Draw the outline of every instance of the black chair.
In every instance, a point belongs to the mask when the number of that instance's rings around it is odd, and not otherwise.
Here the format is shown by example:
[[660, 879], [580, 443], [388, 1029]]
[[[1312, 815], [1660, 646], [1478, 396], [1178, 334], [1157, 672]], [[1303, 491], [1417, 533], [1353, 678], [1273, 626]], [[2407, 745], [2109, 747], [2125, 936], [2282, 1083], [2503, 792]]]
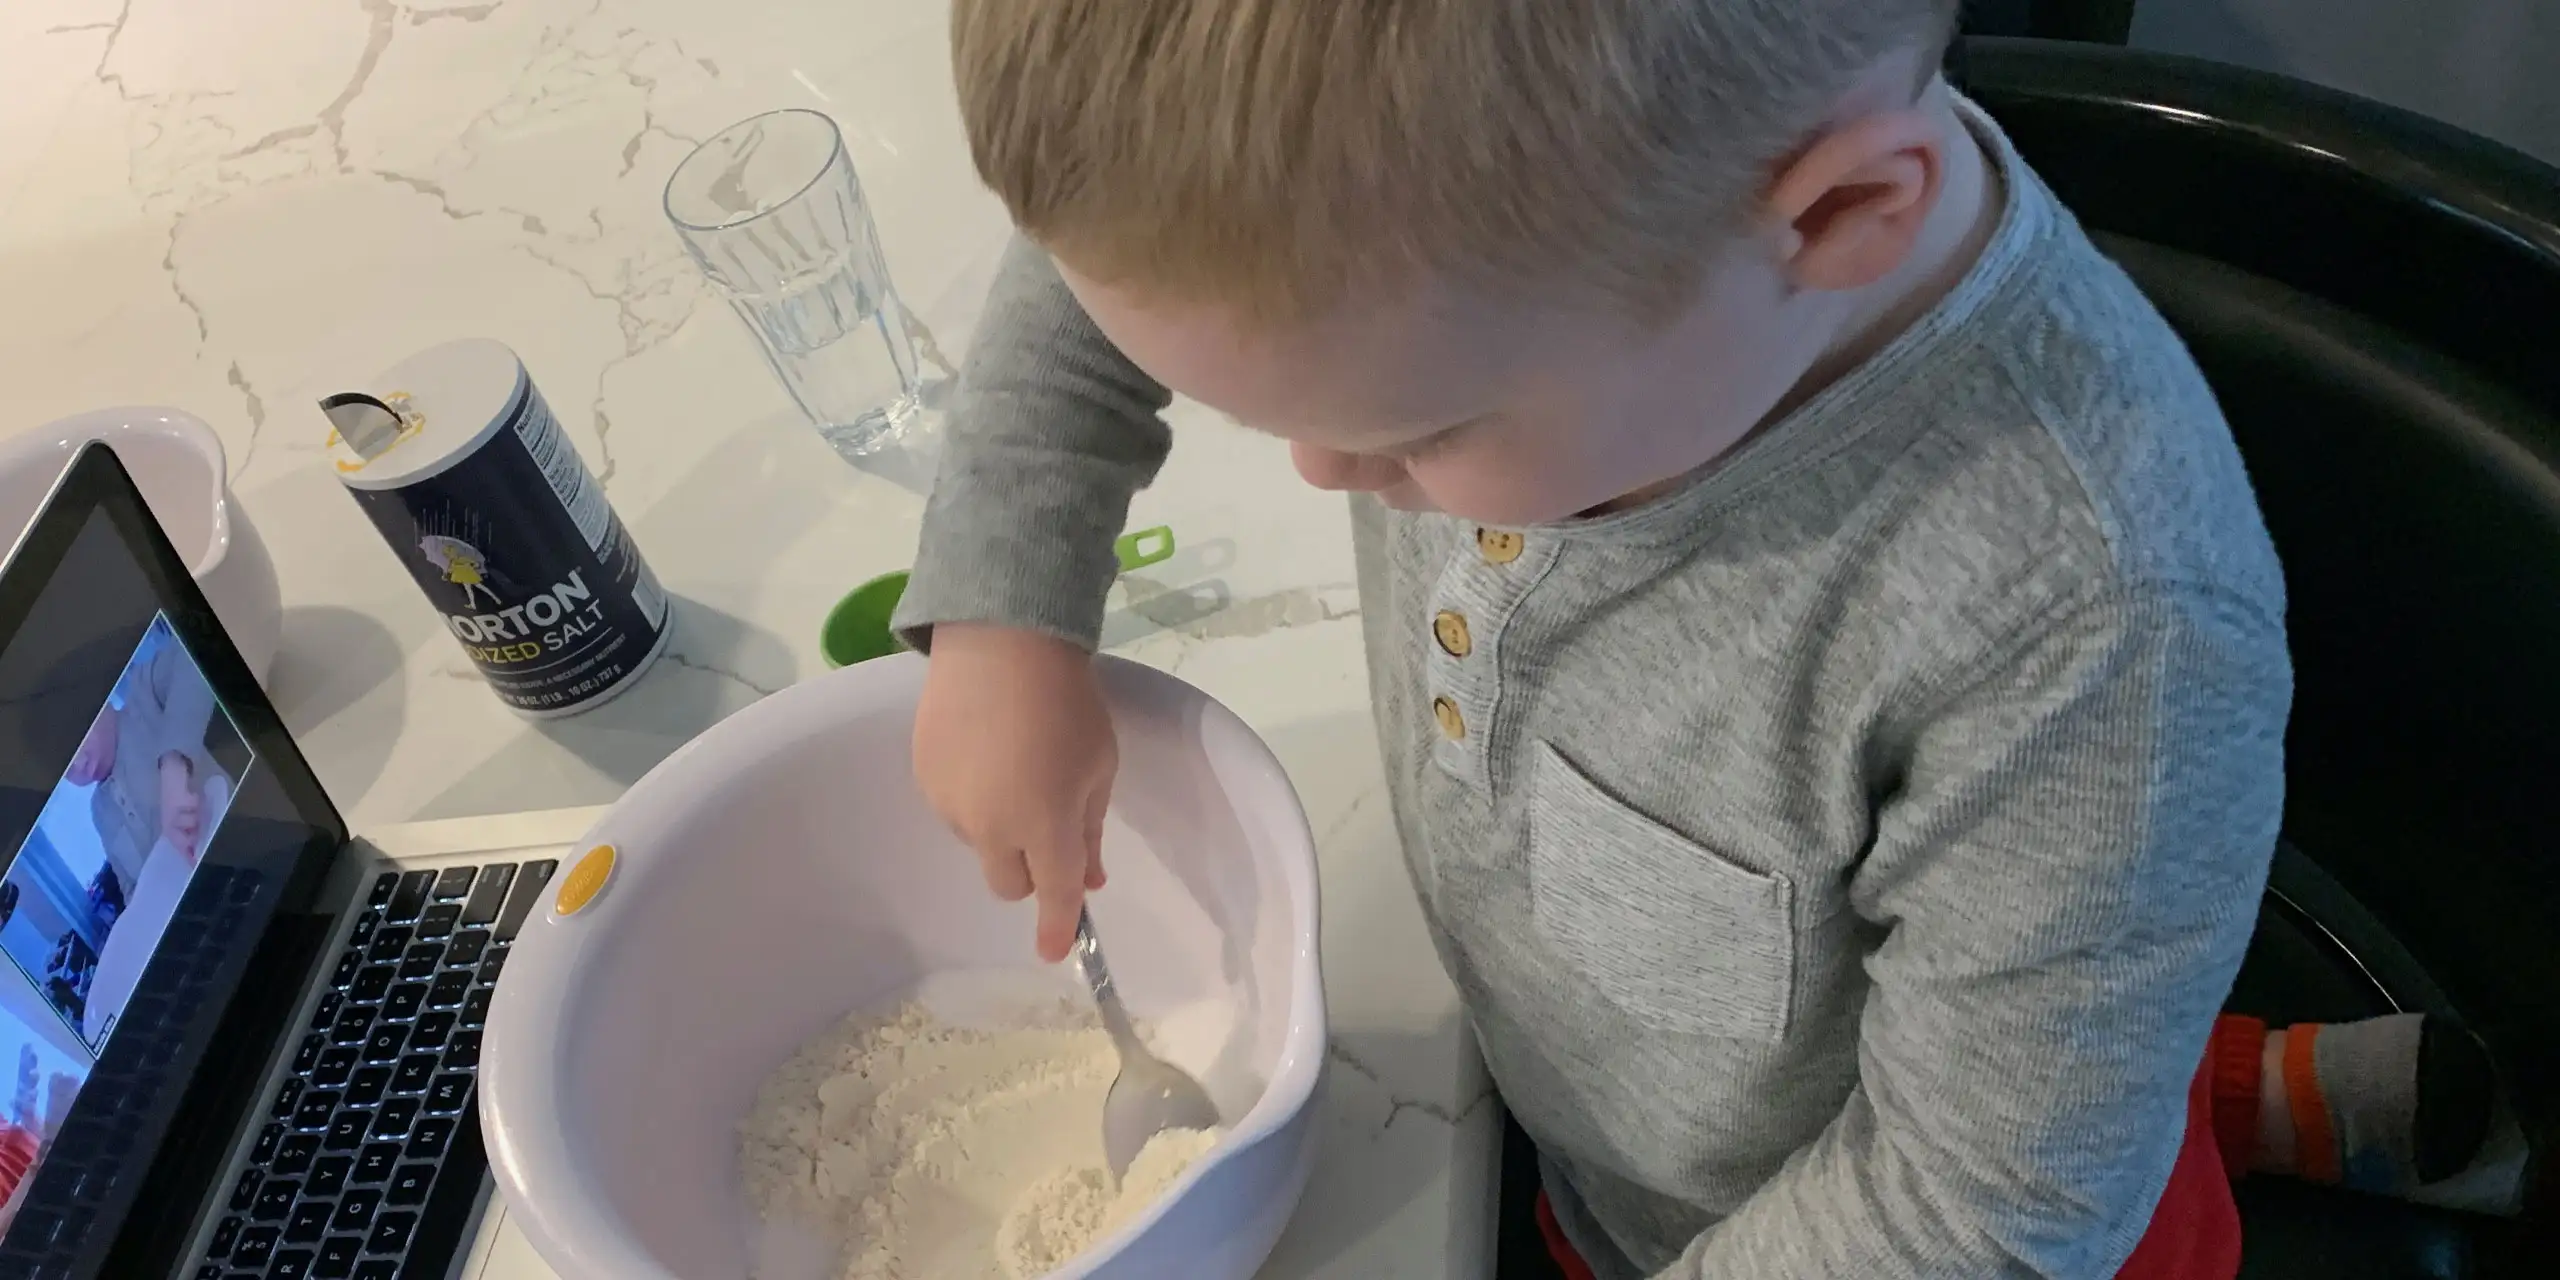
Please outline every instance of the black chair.
[[2251, 1277], [2560, 1275], [2547, 1153], [2560, 1132], [2560, 672], [2560, 170], [2420, 117], [2277, 76], [2090, 44], [1977, 38], [1961, 58], [1968, 91], [2000, 121], [2037, 169], [2179, 328], [2212, 381], [2239, 438], [2287, 569], [2299, 693], [2289, 740], [2287, 839], [2234, 1006], [2290, 1020], [2428, 1007], [2458, 1015], [2486, 1039], [2535, 1155], [2523, 1221], [2499, 1223], [2259, 1179], [2242, 1187]]
[[1965, 0], [1962, 9], [1962, 28], [1967, 34], [2076, 40], [2122, 45], [2130, 38], [2136, 0]]

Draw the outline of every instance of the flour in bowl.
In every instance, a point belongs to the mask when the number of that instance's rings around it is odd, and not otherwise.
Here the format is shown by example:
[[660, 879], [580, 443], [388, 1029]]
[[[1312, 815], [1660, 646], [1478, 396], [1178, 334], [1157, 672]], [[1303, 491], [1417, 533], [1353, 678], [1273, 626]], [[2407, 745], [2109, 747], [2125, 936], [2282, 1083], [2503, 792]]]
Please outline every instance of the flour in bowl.
[[955, 1027], [910, 1004], [885, 1018], [856, 1016], [804, 1046], [767, 1080], [741, 1129], [741, 1164], [750, 1201], [761, 1216], [819, 1234], [837, 1253], [840, 1280], [1036, 1280], [1144, 1211], [1218, 1141], [1215, 1133], [1160, 1134], [1116, 1191], [1105, 1167], [1099, 1119], [1117, 1061], [1106, 1033], [1061, 1009], [1047, 1019], [994, 1031]]
[[1190, 1166], [1214, 1148], [1221, 1135], [1209, 1130], [1170, 1130], [1157, 1134], [1143, 1148], [1116, 1190], [1103, 1167], [1071, 1167], [1040, 1178], [1011, 1206], [998, 1231], [996, 1250], [1010, 1280], [1036, 1280], [1070, 1262], [1094, 1241], [1115, 1232], [1162, 1197]]

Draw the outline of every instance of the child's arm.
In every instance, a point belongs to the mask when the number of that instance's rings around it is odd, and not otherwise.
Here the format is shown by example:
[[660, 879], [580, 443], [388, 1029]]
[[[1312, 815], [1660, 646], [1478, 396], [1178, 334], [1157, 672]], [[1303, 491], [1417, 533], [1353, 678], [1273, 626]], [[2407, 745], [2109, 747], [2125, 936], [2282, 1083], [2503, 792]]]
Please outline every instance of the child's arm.
[[1872, 851], [1850, 886], [1856, 911], [1891, 930], [1867, 965], [1874, 983], [1861, 1019], [1860, 1086], [1841, 1115], [1771, 1183], [1690, 1247], [1672, 1277], [2110, 1277], [2146, 1229], [2180, 1144], [2191, 1078], [2252, 931], [2282, 811], [2282, 742], [2292, 684], [2280, 621], [2254, 603], [2186, 584], [2152, 584], [2082, 602], [2055, 615], [2009, 652], [1988, 655], [1895, 752], [1901, 783], [1879, 812]]
[[1151, 480], [1170, 447], [1160, 414], [1169, 397], [1096, 330], [1043, 252], [1019, 238], [1009, 248], [963, 373], [913, 575], [895, 622], [918, 648], [937, 638], [916, 720], [913, 763], [921, 791], [979, 858], [991, 890], [1007, 900], [1038, 898], [1037, 948], [1044, 959], [1064, 958], [1086, 892], [1101, 885], [1100, 830], [1116, 768], [1116, 741], [1089, 654], [1098, 641], [1106, 593], [1118, 570], [1113, 546], [1133, 494]]
[[1107, 592], [1118, 571], [1113, 547], [1134, 493], [1151, 482], [1170, 448], [1169, 432], [1159, 416], [1170, 395], [1128, 361], [1092, 323], [1040, 248], [1017, 237], [1006, 252], [963, 369], [910, 585], [896, 616], [901, 635], [922, 647], [938, 623], [981, 623], [1038, 632], [1089, 650], [1098, 642]]

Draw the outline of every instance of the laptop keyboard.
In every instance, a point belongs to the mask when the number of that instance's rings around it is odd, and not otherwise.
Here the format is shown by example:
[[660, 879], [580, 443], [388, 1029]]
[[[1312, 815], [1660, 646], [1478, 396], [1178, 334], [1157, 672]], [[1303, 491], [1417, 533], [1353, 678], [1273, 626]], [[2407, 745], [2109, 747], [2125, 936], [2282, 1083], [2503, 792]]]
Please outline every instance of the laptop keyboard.
[[514, 941], [558, 864], [545, 861], [380, 874], [334, 968], [209, 1243], [195, 1280], [397, 1280], [414, 1246], [459, 1232], [453, 1209], [467, 1210], [485, 1170], [477, 1135], [475, 1083], [485, 1016]]

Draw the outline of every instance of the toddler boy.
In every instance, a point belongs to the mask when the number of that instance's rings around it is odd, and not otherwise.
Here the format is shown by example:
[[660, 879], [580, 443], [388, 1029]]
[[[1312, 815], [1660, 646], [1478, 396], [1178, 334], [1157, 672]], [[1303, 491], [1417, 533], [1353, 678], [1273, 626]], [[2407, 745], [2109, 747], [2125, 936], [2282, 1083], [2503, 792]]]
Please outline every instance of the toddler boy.
[[954, 28], [959, 91], [977, 163], [1020, 226], [970, 356], [900, 627], [933, 655], [914, 743], [919, 781], [1007, 898], [1037, 897], [1041, 953], [1063, 955], [1097, 856], [1115, 749], [1091, 665], [1120, 522], [1170, 445], [1158, 413], [1177, 391], [1287, 440], [1306, 480], [1350, 493], [1377, 726], [1411, 877], [1505, 1099], [1541, 1149], [1561, 1256], [1603, 1278], [2113, 1275], [2230, 1276], [2237, 1240], [2197, 1066], [2249, 935], [2278, 825], [2289, 679], [2281, 576], [2233, 442], [2204, 382], [2170, 330], [1982, 117], [1936, 74], [1956, 0], [958, 0]]

